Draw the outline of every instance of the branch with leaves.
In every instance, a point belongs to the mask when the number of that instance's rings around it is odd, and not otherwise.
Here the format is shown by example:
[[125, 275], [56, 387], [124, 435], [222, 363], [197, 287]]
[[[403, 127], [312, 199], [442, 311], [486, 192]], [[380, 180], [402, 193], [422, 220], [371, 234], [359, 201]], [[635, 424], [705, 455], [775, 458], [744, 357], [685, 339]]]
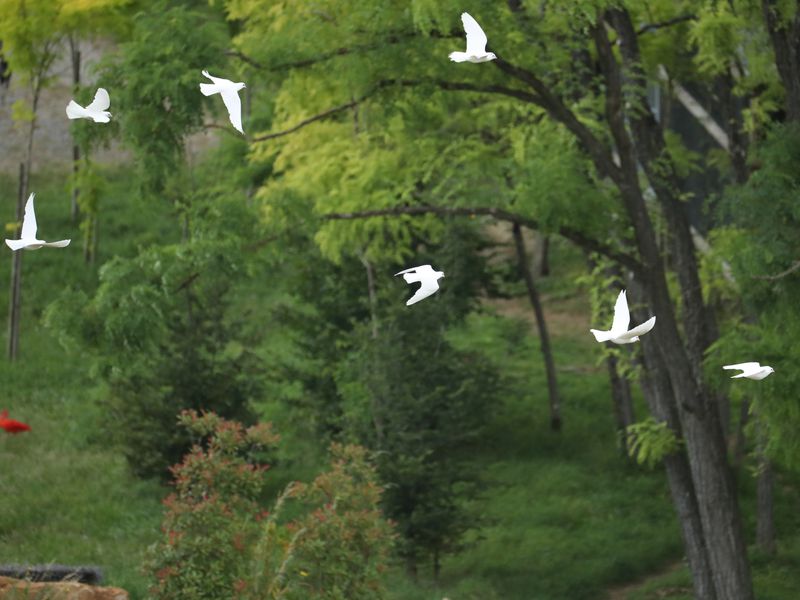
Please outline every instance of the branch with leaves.
[[[508, 222], [536, 230], [541, 230], [540, 224], [534, 219], [498, 208], [490, 207], [449, 207], [423, 205], [419, 206], [400, 206], [388, 208], [340, 213], [325, 213], [324, 218], [330, 220], [350, 220], [382, 217], [417, 216], [432, 214], [443, 217], [464, 216], [468, 217], [487, 216], [500, 221]], [[635, 257], [592, 238], [579, 231], [563, 225], [556, 232], [572, 242], [590, 252], [596, 252], [606, 256], [637, 273], [643, 272], [644, 267]]]

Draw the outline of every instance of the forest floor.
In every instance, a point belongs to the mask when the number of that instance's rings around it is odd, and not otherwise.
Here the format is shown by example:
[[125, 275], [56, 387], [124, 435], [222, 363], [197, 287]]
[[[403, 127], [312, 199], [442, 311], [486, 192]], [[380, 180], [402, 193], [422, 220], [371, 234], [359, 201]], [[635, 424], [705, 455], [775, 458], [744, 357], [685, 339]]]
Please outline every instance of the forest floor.
[[[540, 281], [558, 369], [564, 427], [560, 433], [550, 431], [545, 379], [538, 342], [522, 287], [512, 300], [494, 301], [447, 335], [455, 346], [480, 350], [502, 372], [502, 398], [484, 435], [474, 450], [474, 461], [484, 475], [485, 489], [470, 505], [482, 525], [470, 537], [462, 552], [445, 558], [440, 582], [434, 582], [423, 564], [418, 581], [412, 583], [399, 567], [391, 572], [391, 600], [636, 600], [685, 600], [689, 580], [686, 568], [666, 569], [682, 560], [682, 544], [662, 472], [638, 468], [620, 455], [614, 429], [608, 383], [590, 334], [586, 296], [572, 281], [583, 269], [582, 257], [565, 244], [555, 242], [550, 256], [553, 275]], [[108, 583], [131, 590], [133, 600], [144, 597], [147, 586], [140, 569], [145, 549], [158, 538], [164, 487], [135, 479], [100, 423], [102, 391], [92, 386], [85, 357], [73, 347], [64, 347], [43, 322], [46, 307], [64, 287], [95, 289], [99, 266], [114, 255], [129, 256], [150, 243], [172, 237], [166, 207], [136, 202], [129, 175], [115, 171], [100, 214], [100, 247], [97, 265], [84, 265], [80, 251], [25, 253], [23, 263], [23, 325], [20, 360], [13, 365], [0, 360], [1, 406], [34, 428], [29, 434], [0, 437], [0, 563], [100, 564]], [[777, 511], [780, 536], [777, 559], [751, 553], [759, 600], [795, 599], [800, 583], [800, 545], [797, 482], [779, 472]], [[34, 176], [39, 223], [55, 236], [78, 229], [70, 222], [64, 172]], [[0, 204], [3, 222], [13, 221], [14, 180], [0, 176]], [[752, 538], [753, 478], [741, 476], [745, 519]], [[0, 261], [0, 282], [8, 276], [10, 260]], [[7, 297], [1, 295], [0, 314], [7, 310]], [[637, 398], [638, 416], [646, 414]]]
[[608, 590], [608, 600], [629, 600], [632, 594], [645, 590], [655, 583], [659, 586], [659, 592], [663, 598], [671, 598], [674, 600], [677, 595], [690, 599], [693, 588], [685, 586], [678, 586], [671, 588], [662, 586], [663, 580], [668, 577], [686, 570], [686, 564], [682, 561], [677, 561], [667, 565], [658, 571], [650, 574], [636, 581], [613, 587]]

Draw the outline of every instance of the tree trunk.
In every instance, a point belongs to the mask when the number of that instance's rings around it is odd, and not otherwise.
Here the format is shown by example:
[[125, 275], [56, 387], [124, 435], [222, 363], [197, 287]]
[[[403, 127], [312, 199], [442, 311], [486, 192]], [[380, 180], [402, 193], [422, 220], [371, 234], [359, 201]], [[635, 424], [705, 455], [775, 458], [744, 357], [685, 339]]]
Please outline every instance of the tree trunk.
[[618, 360], [615, 355], [609, 354], [606, 359], [607, 366], [610, 380], [615, 422], [620, 442], [620, 447], [621, 451], [625, 457], [629, 457], [629, 450], [627, 432], [627, 427], [633, 423], [635, 418], [630, 386], [629, 381], [625, 378], [620, 376], [617, 367]]
[[782, 15], [779, 14], [778, 2], [774, 0], [762, 0], [762, 10], [774, 51], [776, 67], [785, 91], [785, 100], [784, 104], [787, 121], [800, 121], [800, 13], [795, 14], [790, 22], [785, 23]]
[[550, 417], [550, 426], [553, 431], [560, 431], [562, 424], [560, 409], [560, 399], [554, 362], [547, 328], [543, 310], [538, 292], [530, 270], [520, 225], [514, 222], [513, 229], [513, 234], [516, 250], [520, 275], [526, 284], [529, 300], [534, 311], [540, 339], [540, 345], [544, 360], [548, 386]]
[[[376, 306], [377, 300], [375, 288], [375, 283], [374, 270], [370, 261], [364, 256], [359, 253], [359, 258], [366, 270], [371, 323], [371, 334], [373, 340], [377, 340], [379, 334], [379, 330]], [[380, 391], [376, 389], [370, 389], [370, 404], [372, 421], [376, 436], [377, 448], [381, 449], [384, 443], [385, 429], [382, 414], [380, 398], [379, 397]], [[373, 348], [373, 357], [375, 352]]]
[[[658, 344], [676, 400], [690, 467], [717, 598], [728, 600], [754, 600], [753, 589], [736, 489], [727, 460], [727, 450], [716, 403], [704, 386], [700, 369], [703, 353], [709, 339], [709, 323], [703, 302], [692, 248], [687, 253], [686, 238], [691, 239], [687, 221], [680, 205], [676, 205], [669, 184], [650, 162], [654, 157], [663, 159], [659, 145], [664, 143], [658, 127], [644, 100], [630, 118], [633, 139], [628, 131], [624, 109], [625, 101], [623, 90], [636, 86], [623, 86], [622, 71], [609, 41], [604, 21], [591, 29], [606, 82], [606, 116], [620, 159], [620, 168], [614, 175], [635, 234], [636, 244], [646, 268], [642, 278], [652, 310], [658, 317], [658, 326], [649, 336]], [[654, 230], [639, 183], [638, 153], [666, 215], [670, 233], [674, 236], [677, 262], [676, 267], [684, 303], [682, 314], [688, 343], [683, 342], [673, 308], [666, 277]], [[620, 35], [621, 54], [626, 60], [626, 71], [644, 82], [638, 54], [636, 35], [628, 14], [622, 10], [610, 10], [606, 16]]]
[[[671, 497], [680, 523], [686, 554], [693, 580], [695, 596], [696, 600], [717, 600], [710, 562], [703, 532], [702, 523], [689, 464], [685, 454], [682, 450], [677, 453], [665, 457], [664, 461]], [[641, 386], [645, 400], [653, 417], [662, 422], [666, 422], [669, 428], [680, 438], [681, 428], [672, 392], [670, 380], [655, 342], [651, 339], [642, 338], [643, 368], [641, 372]], [[642, 293], [637, 283], [631, 283], [630, 290], [632, 298], [638, 300]], [[634, 314], [637, 321], [645, 317], [641, 314]]]
[[[8, 332], [7, 347], [7, 357], [10, 362], [16, 360], [18, 354], [20, 313], [21, 307], [21, 287], [22, 249], [12, 253], [11, 281], [10, 286]], [[26, 192], [28, 186], [25, 163], [20, 163], [19, 170], [18, 194], [15, 214], [16, 222], [20, 224], [23, 218]], [[21, 228], [18, 224], [13, 237], [18, 238]]]
[[[78, 199], [80, 191], [77, 186], [77, 179], [79, 171], [79, 163], [81, 155], [79, 146], [73, 142], [72, 149], [72, 171], [74, 179], [71, 196], [71, 209], [70, 211], [72, 222], [76, 223], [79, 217], [79, 210]], [[73, 80], [73, 92], [78, 92], [80, 85], [80, 80], [81, 58], [78, 42], [71, 34], [69, 40]]]
[[756, 413], [758, 474], [757, 479], [757, 516], [756, 539], [758, 545], [762, 551], [769, 555], [774, 555], [776, 551], [776, 535], [774, 513], [774, 474], [771, 462], [766, 452], [766, 435], [765, 426], [762, 419]]
[[743, 468], [746, 451], [746, 438], [745, 429], [749, 419], [750, 408], [750, 404], [746, 399], [742, 401], [740, 409], [740, 416], [736, 435], [734, 440], [733, 455], [733, 466], [735, 475]]
[[545, 277], [550, 275], [549, 257], [550, 241], [550, 237], [547, 235], [543, 235], [541, 239], [541, 250], [539, 258], [538, 271], [540, 277]]
[[413, 580], [413, 581], [417, 581], [418, 571], [416, 556], [410, 554], [406, 556], [405, 564], [407, 576]]
[[[21, 312], [21, 293], [22, 257], [21, 250], [15, 252], [12, 267], [11, 294], [9, 312], [8, 357], [10, 361], [15, 361], [18, 355], [19, 347]], [[21, 223], [24, 217], [24, 207], [29, 191], [30, 174], [32, 170], [33, 148], [36, 125], [36, 116], [42, 83], [43, 73], [33, 77], [31, 88], [32, 94], [32, 109], [33, 117], [29, 126], [25, 163], [20, 168], [20, 184], [17, 211], [17, 222]]]

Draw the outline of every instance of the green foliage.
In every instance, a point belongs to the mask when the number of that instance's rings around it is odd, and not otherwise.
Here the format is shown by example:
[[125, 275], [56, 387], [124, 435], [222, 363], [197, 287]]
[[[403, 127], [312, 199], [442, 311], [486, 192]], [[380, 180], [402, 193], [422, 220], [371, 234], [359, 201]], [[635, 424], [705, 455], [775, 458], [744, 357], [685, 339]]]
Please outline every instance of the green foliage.
[[629, 455], [639, 463], [651, 468], [655, 467], [665, 457], [678, 451], [680, 447], [680, 441], [674, 431], [668, 427], [667, 422], [657, 422], [652, 416], [642, 421], [628, 426], [626, 430], [629, 441]]
[[[331, 467], [308, 484], [296, 483], [289, 487], [263, 525], [254, 561], [256, 571], [245, 597], [257, 600], [268, 598], [291, 600], [379, 600], [386, 597], [384, 579], [394, 535], [391, 525], [383, 517], [379, 509], [382, 490], [377, 481], [377, 474], [362, 447], [333, 444], [331, 448]], [[300, 511], [300, 516], [284, 523], [280, 522], [284, 511]]]
[[114, 258], [101, 268], [98, 291], [91, 298], [81, 291], [66, 292], [46, 313], [49, 324], [93, 355], [93, 375], [103, 386], [109, 428], [114, 431], [136, 473], [147, 476], [164, 476], [166, 467], [179, 459], [188, 449], [187, 435], [175, 430], [174, 421], [179, 411], [190, 408], [212, 410], [227, 418], [251, 420], [250, 401], [259, 397], [261, 362], [253, 350], [263, 334], [232, 309], [242, 300], [235, 295], [250, 278], [248, 262], [253, 256], [242, 251], [242, 239], [221, 226], [209, 227], [209, 221], [236, 222], [236, 232], [247, 237], [247, 208], [229, 203], [225, 211], [206, 213], [206, 221], [197, 218], [192, 239], [185, 243], [143, 248], [135, 258]]
[[773, 367], [776, 373], [763, 381], [736, 380], [730, 383], [732, 393], [754, 402], [758, 414], [764, 419], [768, 433], [768, 452], [794, 470], [800, 465], [800, 447], [796, 434], [800, 419], [800, 411], [792, 400], [800, 380], [795, 374], [795, 366], [800, 358], [795, 340], [800, 333], [800, 324], [796, 315], [796, 299], [800, 290], [800, 276], [794, 268], [800, 252], [800, 180], [795, 166], [800, 158], [800, 131], [795, 124], [775, 128], [755, 152], [753, 160], [758, 167], [746, 184], [727, 189], [719, 211], [731, 223], [718, 237], [720, 251], [729, 258], [739, 302], [746, 318], [732, 320], [717, 343], [709, 350], [708, 370], [717, 370], [718, 386], [726, 379], [719, 368], [724, 364], [755, 360]]
[[156, 580], [150, 591], [151, 598], [166, 600], [214, 600], [237, 597], [246, 576], [258, 529], [259, 499], [264, 483], [264, 472], [268, 467], [255, 459], [253, 453], [274, 446], [279, 439], [268, 424], [261, 424], [245, 429], [241, 424], [223, 419], [212, 413], [197, 414], [194, 410], [181, 413], [180, 423], [201, 440], [192, 447], [181, 463], [172, 468], [175, 491], [163, 501], [166, 510], [162, 526], [163, 540], [150, 549], [144, 572]]
[[57, 55], [57, 48], [63, 34], [60, 28], [61, 0], [0, 0], [0, 12], [4, 17], [0, 22], [0, 38], [3, 42], [4, 58], [8, 61], [11, 71], [34, 85], [41, 85]]
[[114, 90], [115, 117], [111, 125], [120, 128], [123, 139], [135, 153], [139, 168], [138, 179], [147, 192], [161, 191], [170, 175], [182, 168], [185, 136], [201, 129], [206, 102], [197, 87], [202, 79], [201, 70], [218, 68], [228, 41], [224, 24], [208, 9], [197, 9], [161, 0], [146, 3], [146, 9], [136, 14], [130, 39], [121, 45], [118, 57], [108, 62], [100, 77], [100, 83]]
[[[386, 513], [395, 522], [402, 537], [398, 550], [411, 563], [432, 558], [437, 564], [443, 555], [462, 549], [465, 533], [479, 526], [481, 519], [464, 505], [467, 500], [476, 498], [479, 487], [479, 473], [469, 467], [467, 457], [492, 410], [498, 396], [496, 371], [482, 360], [480, 354], [458, 351], [444, 338], [446, 322], [454, 320], [442, 298], [415, 306], [413, 313], [400, 307], [390, 319], [382, 318], [376, 336], [366, 324], [356, 331], [355, 348], [337, 374], [336, 383], [344, 405], [344, 429], [379, 451], [379, 471], [387, 489], [383, 499]], [[457, 279], [459, 273], [454, 269], [450, 275]]]

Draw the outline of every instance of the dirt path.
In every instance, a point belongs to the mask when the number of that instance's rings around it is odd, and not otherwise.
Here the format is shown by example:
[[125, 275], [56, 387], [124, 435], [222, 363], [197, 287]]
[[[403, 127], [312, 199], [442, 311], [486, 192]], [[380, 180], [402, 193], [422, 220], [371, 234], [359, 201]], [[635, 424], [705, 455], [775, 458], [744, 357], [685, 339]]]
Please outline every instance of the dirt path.
[[[608, 589], [608, 600], [627, 600], [629, 594], [641, 588], [654, 580], [658, 579], [675, 572], [681, 569], [684, 565], [683, 561], [676, 561], [665, 566], [661, 569], [642, 578], [636, 581]], [[653, 597], [660, 599], [662, 598], [667, 599], [673, 596], [682, 595], [693, 592], [690, 588], [680, 587], [670, 587], [657, 591]]]

